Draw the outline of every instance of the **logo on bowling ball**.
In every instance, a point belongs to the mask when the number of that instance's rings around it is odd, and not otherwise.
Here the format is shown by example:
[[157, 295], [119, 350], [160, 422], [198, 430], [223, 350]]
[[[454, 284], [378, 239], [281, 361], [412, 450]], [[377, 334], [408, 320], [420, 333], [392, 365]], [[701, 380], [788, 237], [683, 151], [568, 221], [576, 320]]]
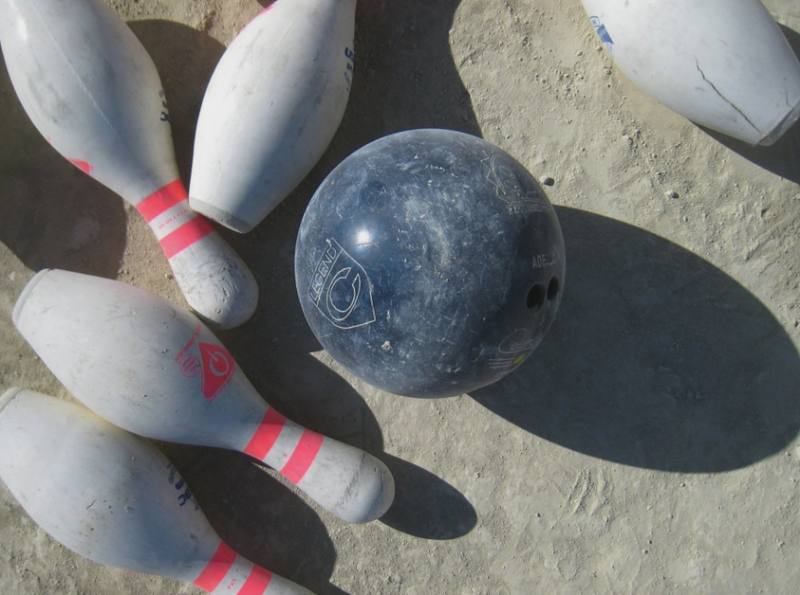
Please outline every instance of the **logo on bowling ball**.
[[532, 352], [538, 344], [538, 340], [533, 337], [533, 332], [529, 329], [517, 329], [503, 339], [497, 349], [497, 356], [488, 360], [489, 367], [496, 370], [507, 370], [515, 367], [523, 363]]
[[549, 206], [540, 190], [535, 185], [523, 183], [512, 166], [499, 156], [486, 154], [484, 161], [485, 167], [486, 181], [493, 186], [495, 196], [506, 204], [511, 212], [533, 213], [538, 212], [547, 212]]
[[541, 269], [552, 266], [557, 263], [558, 252], [555, 250], [550, 253], [539, 254], [532, 257], [532, 269]]
[[221, 345], [196, 341], [202, 326], [197, 325], [191, 337], [175, 357], [175, 361], [179, 363], [183, 375], [187, 377], [201, 376], [202, 382], [201, 388], [204, 396], [207, 400], [213, 400], [221, 389], [226, 385], [235, 371], [235, 361], [227, 350]]
[[368, 325], [376, 321], [376, 315], [373, 301], [371, 284], [364, 268], [334, 240], [328, 238], [326, 251], [315, 269], [309, 292], [312, 300], [319, 312], [337, 328], [346, 330]]

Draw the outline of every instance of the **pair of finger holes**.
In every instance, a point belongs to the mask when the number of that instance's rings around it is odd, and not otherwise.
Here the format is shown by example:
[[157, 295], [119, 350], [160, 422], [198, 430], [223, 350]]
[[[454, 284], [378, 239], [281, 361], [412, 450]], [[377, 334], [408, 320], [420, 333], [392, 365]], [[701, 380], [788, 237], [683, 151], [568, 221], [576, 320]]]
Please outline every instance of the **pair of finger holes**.
[[527, 298], [527, 307], [532, 310], [537, 310], [544, 305], [545, 300], [552, 301], [557, 297], [560, 289], [560, 285], [557, 277], [552, 277], [549, 282], [547, 288], [540, 284], [534, 285], [529, 291]]

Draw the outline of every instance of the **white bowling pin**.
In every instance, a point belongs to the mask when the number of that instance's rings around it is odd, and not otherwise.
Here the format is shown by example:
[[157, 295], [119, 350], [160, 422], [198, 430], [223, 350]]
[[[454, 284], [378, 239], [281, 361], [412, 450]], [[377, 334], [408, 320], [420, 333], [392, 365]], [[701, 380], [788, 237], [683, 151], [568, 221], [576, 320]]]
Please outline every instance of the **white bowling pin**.
[[584, 6], [599, 37], [618, 66], [634, 83], [667, 106], [698, 124], [752, 144], [772, 145], [800, 116], [800, 64], [777, 24], [759, 0], [638, 0], [632, 3], [615, 0], [583, 0]]
[[226, 50], [212, 76], [203, 100], [197, 127], [189, 192], [191, 208], [238, 232], [247, 232], [257, 224], [302, 181], [320, 158], [331, 141], [342, 119], [349, 95], [354, 59], [353, 46], [356, 0], [277, 0], [245, 27]]
[[134, 205], [146, 219], [159, 240], [180, 287], [191, 307], [204, 317], [224, 327], [238, 326], [253, 314], [258, 300], [258, 287], [248, 268], [206, 220], [191, 210], [176, 166], [167, 107], [159, 76], [149, 55], [127, 25], [101, 0], [0, 0], [0, 42], [11, 81], [28, 116], [51, 145], [72, 163]]
[[184, 481], [165, 457], [152, 445], [105, 422], [79, 406], [28, 390], [12, 389], [0, 396], [0, 477], [19, 503], [38, 525], [55, 539], [73, 551], [98, 563], [190, 582], [213, 594], [266, 595], [310, 594], [308, 590], [249, 561], [236, 553], [219, 538], [194, 500]]
[[127, 430], [155, 439], [239, 450], [269, 465], [332, 513], [350, 522], [365, 522], [382, 516], [395, 495], [392, 475], [381, 461], [361, 450], [326, 437], [291, 422], [264, 402], [230, 355], [209, 330], [188, 312], [178, 310], [165, 300], [117, 281], [51, 269], [37, 274], [24, 289], [14, 308], [13, 319], [18, 330], [67, 389], [96, 413]]

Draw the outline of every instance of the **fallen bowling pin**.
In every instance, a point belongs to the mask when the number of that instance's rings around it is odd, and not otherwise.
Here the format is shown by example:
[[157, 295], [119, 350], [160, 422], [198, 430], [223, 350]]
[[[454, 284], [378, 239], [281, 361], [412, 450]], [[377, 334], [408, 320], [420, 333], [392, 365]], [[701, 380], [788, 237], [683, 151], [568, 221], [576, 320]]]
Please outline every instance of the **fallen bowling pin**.
[[752, 144], [770, 145], [779, 139], [800, 116], [800, 63], [775, 21], [759, 0], [640, 0], [636, 2], [620, 2], [616, 0], [583, 0], [583, 4], [600, 39], [618, 66], [635, 84], [670, 108], [700, 125]]
[[248, 232], [297, 186], [319, 160], [331, 141], [343, 117], [349, 96], [354, 60], [353, 46], [356, 0], [277, 0], [245, 27], [227, 49], [213, 73], [203, 100], [197, 127], [189, 192], [191, 208], [238, 232]]
[[219, 538], [194, 500], [184, 481], [170, 463], [154, 446], [98, 418], [79, 406], [32, 391], [14, 388], [0, 396], [0, 478], [32, 519], [52, 537], [73, 551], [98, 563], [190, 582], [207, 591], [217, 594], [262, 595], [309, 595], [308, 590], [249, 561], [236, 553]]
[[386, 465], [367, 453], [297, 425], [267, 405], [213, 334], [190, 313], [178, 310], [165, 300], [120, 282], [57, 270], [44, 270], [32, 278], [21, 294], [12, 313], [15, 326], [55, 375], [71, 393], [98, 414], [124, 429], [155, 439], [239, 450], [267, 464], [329, 511], [349, 522], [366, 522], [382, 516], [394, 498], [394, 482]]
[[225, 328], [240, 325], [252, 315], [258, 302], [258, 286], [247, 266], [214, 230], [210, 222], [191, 210], [176, 166], [167, 106], [158, 73], [149, 55], [127, 25], [101, 0], [0, 0], [3, 14], [0, 24], [0, 42], [12, 84], [29, 118], [51, 145], [72, 163], [134, 205], [149, 224], [158, 239], [188, 304], [205, 318]]

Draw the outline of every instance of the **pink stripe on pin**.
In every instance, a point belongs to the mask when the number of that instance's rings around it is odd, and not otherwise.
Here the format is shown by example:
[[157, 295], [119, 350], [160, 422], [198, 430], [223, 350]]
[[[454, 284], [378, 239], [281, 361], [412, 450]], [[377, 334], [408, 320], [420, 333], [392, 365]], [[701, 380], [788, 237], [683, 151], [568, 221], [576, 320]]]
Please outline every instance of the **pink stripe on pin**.
[[214, 231], [210, 221], [199, 215], [194, 218], [160, 240], [161, 247], [168, 259], [174, 256]]
[[272, 578], [272, 573], [269, 571], [258, 566], [254, 566], [250, 574], [240, 590], [239, 589], [238, 595], [262, 595], [267, 589]]
[[255, 432], [244, 450], [245, 453], [257, 459], [262, 460], [266, 457], [277, 440], [287, 419], [279, 413], [274, 408], [269, 408], [261, 423]]
[[136, 206], [137, 209], [146, 221], [149, 222], [168, 209], [186, 199], [188, 194], [183, 184], [179, 179], [174, 181], [160, 188], [150, 195], [141, 200]]
[[289, 459], [280, 472], [286, 479], [295, 484], [300, 482], [312, 464], [318, 453], [324, 440], [323, 436], [308, 429], [304, 430], [298, 443], [294, 451]]
[[233, 564], [236, 557], [236, 553], [225, 542], [221, 542], [213, 557], [194, 582], [196, 586], [209, 592], [213, 591], [221, 582]]

